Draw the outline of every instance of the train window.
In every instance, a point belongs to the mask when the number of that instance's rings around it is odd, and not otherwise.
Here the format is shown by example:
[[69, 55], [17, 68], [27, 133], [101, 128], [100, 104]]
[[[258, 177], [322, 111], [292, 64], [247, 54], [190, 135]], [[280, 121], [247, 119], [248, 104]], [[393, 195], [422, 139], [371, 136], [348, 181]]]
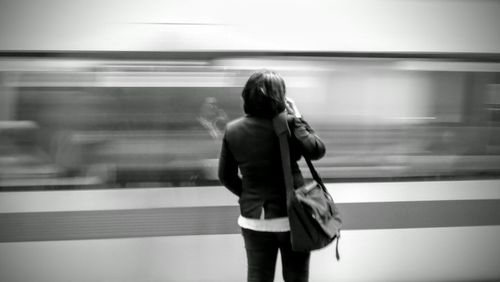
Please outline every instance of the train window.
[[108, 185], [119, 187], [168, 186], [186, 186], [216, 184], [213, 168], [217, 162], [220, 139], [226, 122], [238, 116], [239, 103], [238, 88], [162, 87], [98, 87], [78, 89], [74, 88], [22, 87], [18, 89], [18, 114], [21, 120], [35, 120], [43, 131], [37, 143], [47, 151], [54, 164], [63, 170], [65, 177], [82, 176], [95, 176]]
[[[500, 97], [498, 75], [500, 67], [490, 64], [483, 70], [480, 63], [460, 63], [403, 59], [257, 57], [253, 58], [179, 62], [81, 60], [77, 62], [46, 59], [31, 66], [29, 61], [10, 60], [7, 68], [0, 63], [0, 191], [51, 189], [73, 189], [206, 186], [219, 185], [216, 173], [220, 146], [225, 124], [243, 114], [240, 95], [242, 87], [255, 65], [264, 65], [283, 74], [287, 83], [287, 93], [295, 99], [305, 117], [314, 127], [327, 146], [327, 155], [316, 164], [325, 181], [401, 181], [410, 180], [487, 178], [500, 176]], [[307, 177], [306, 164], [301, 164]]]
[[493, 153], [500, 151], [500, 84], [494, 83], [496, 84], [491, 84], [486, 87], [485, 109], [488, 125], [488, 141], [489, 151]]

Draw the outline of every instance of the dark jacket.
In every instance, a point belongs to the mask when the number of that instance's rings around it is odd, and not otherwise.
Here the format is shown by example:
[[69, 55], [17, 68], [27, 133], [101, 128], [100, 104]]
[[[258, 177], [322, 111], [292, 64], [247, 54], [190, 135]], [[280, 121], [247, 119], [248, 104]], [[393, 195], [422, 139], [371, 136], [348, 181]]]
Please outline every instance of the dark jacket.
[[[231, 122], [227, 125], [223, 140], [221, 154], [219, 161], [219, 179], [226, 188], [239, 197], [239, 202], [241, 215], [248, 218], [260, 218], [263, 209], [265, 219], [287, 216], [286, 205], [286, 190], [283, 175], [278, 138], [273, 128], [272, 119], [246, 116]], [[304, 185], [304, 180], [297, 163], [302, 155], [314, 160], [321, 158], [325, 153], [325, 146], [303, 119], [289, 115], [287, 121], [292, 135], [289, 140], [291, 164], [295, 188]]]

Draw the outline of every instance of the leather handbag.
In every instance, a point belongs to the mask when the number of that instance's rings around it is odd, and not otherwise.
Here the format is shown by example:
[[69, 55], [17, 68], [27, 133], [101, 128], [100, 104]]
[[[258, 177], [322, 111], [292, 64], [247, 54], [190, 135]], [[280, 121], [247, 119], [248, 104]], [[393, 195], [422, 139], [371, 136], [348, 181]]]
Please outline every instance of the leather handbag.
[[336, 259], [340, 260], [338, 245], [342, 223], [341, 217], [332, 197], [327, 190], [322, 180], [309, 159], [304, 157], [313, 177], [313, 181], [294, 190], [293, 179], [291, 168], [289, 146], [289, 141], [290, 131], [286, 119], [286, 115], [279, 114], [273, 121], [274, 127], [279, 139], [282, 164], [287, 192], [287, 207], [290, 226], [292, 249], [296, 251], [310, 251], [320, 249], [326, 247], [336, 239]]

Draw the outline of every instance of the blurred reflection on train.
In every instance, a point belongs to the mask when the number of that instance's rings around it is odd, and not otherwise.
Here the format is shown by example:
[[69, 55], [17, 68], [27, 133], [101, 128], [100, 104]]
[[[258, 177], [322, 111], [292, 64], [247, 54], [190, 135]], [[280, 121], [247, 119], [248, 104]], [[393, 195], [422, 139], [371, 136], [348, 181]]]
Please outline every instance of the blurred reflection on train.
[[153, 60], [41, 58], [4, 58], [0, 60], [0, 186], [5, 190], [66, 188], [167, 187], [216, 185], [216, 169], [220, 138], [226, 122], [242, 114], [240, 93], [245, 80], [254, 69], [264, 67], [279, 71], [287, 80], [288, 94], [294, 98], [327, 145], [327, 156], [318, 163], [319, 172], [328, 182], [353, 181], [456, 179], [482, 179], [500, 176], [500, 63], [403, 58], [260, 57], [232, 58], [226, 55], [205, 60]]
[[132, 59], [137, 54], [79, 54], [48, 54], [38, 57], [24, 54], [0, 58], [0, 280], [12, 282], [39, 281], [108, 281], [125, 282], [148, 281], [244, 281], [246, 264], [241, 251], [243, 244], [236, 221], [238, 214], [237, 199], [220, 186], [216, 178], [217, 160], [225, 125], [228, 121], [242, 115], [241, 90], [249, 75], [257, 68], [271, 68], [286, 78], [288, 94], [294, 99], [327, 146], [327, 155], [316, 166], [338, 204], [345, 222], [340, 248], [342, 260], [336, 264], [333, 250], [328, 248], [315, 253], [311, 262], [311, 281], [499, 281], [500, 250], [500, 63], [488, 62], [479, 56], [456, 60], [435, 58], [369, 57], [318, 57], [266, 56], [257, 52], [246, 57], [228, 53], [170, 55], [160, 60], [144, 53], [141, 59]]

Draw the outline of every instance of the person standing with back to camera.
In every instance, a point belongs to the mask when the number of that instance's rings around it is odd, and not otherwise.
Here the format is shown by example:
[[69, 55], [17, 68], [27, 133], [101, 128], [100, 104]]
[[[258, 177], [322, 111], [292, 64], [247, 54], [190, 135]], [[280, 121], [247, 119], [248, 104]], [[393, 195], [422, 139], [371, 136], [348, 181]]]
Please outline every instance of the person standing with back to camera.
[[273, 71], [264, 70], [253, 73], [248, 80], [242, 92], [243, 106], [246, 115], [227, 124], [223, 139], [218, 172], [221, 183], [239, 198], [240, 214], [238, 221], [244, 241], [247, 259], [247, 282], [273, 281], [278, 251], [281, 255], [284, 282], [301, 281], [308, 281], [310, 252], [299, 252], [291, 250], [290, 227], [287, 215], [286, 190], [283, 174], [278, 137], [274, 130], [272, 121], [275, 116], [286, 110], [288, 125], [291, 131], [290, 144], [290, 155], [294, 187], [298, 188], [305, 183], [297, 162], [303, 155], [315, 161], [325, 155], [325, 146], [301, 116], [295, 103], [285, 95], [286, 91], [284, 79]]

